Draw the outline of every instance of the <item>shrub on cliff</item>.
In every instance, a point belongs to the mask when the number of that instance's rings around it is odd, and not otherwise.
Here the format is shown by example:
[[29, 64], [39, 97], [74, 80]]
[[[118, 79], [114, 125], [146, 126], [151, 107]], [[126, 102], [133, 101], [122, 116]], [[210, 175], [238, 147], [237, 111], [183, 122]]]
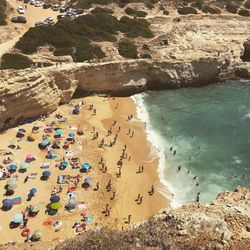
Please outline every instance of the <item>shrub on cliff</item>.
[[226, 5], [226, 7], [227, 11], [231, 13], [236, 14], [238, 11], [238, 6], [230, 2]]
[[206, 13], [215, 14], [220, 14], [221, 12], [222, 11], [218, 8], [214, 7], [212, 7], [205, 5], [204, 7], [203, 5], [202, 12]]
[[6, 25], [7, 23], [5, 19], [6, 19], [6, 12], [7, 4], [6, 0], [0, 0], [0, 25]]
[[165, 10], [163, 12], [164, 15], [169, 15], [169, 11]]
[[247, 0], [244, 5], [244, 6], [246, 9], [250, 9], [250, 0]]
[[203, 6], [203, 1], [202, 0], [198, 0], [194, 2], [191, 4], [191, 6], [200, 10], [202, 10]]
[[2, 56], [1, 61], [1, 69], [22, 69], [30, 67], [30, 66], [33, 62], [29, 57], [19, 54], [6, 53]]
[[93, 14], [107, 14], [112, 15], [114, 13], [113, 10], [112, 10], [108, 8], [103, 8], [97, 7], [90, 12]]
[[118, 51], [120, 55], [126, 58], [131, 58], [136, 59], [137, 57], [137, 48], [136, 46], [132, 41], [128, 40], [123, 40], [119, 42], [118, 47]]
[[147, 14], [147, 13], [143, 11], [139, 11], [129, 7], [128, 6], [125, 10], [126, 14], [127, 14], [131, 16], [141, 17], [145, 17]]
[[[107, 10], [99, 10], [94, 13], [82, 16], [73, 20], [62, 20], [51, 26], [39, 27], [31, 27], [16, 44], [16, 48], [20, 49], [23, 53], [30, 54], [37, 51], [38, 47], [46, 45], [51, 45], [55, 48], [54, 55], [70, 55], [77, 61], [88, 60], [95, 57], [102, 58], [104, 55], [98, 46], [93, 47], [90, 41], [104, 41], [115, 42], [117, 32], [119, 31], [125, 34], [128, 38], [133, 38], [141, 36], [145, 38], [149, 38], [153, 37], [153, 33], [149, 28], [149, 23], [143, 19], [134, 19], [127, 17], [123, 17], [119, 20], [115, 17], [107, 14]], [[83, 47], [87, 56], [83, 55]]]
[[178, 13], [181, 15], [194, 14], [198, 14], [197, 10], [195, 8], [191, 7], [181, 7], [183, 8], [178, 8]]
[[250, 17], [250, 13], [249, 10], [244, 9], [240, 9], [238, 13], [239, 15], [248, 17], [249, 15]]

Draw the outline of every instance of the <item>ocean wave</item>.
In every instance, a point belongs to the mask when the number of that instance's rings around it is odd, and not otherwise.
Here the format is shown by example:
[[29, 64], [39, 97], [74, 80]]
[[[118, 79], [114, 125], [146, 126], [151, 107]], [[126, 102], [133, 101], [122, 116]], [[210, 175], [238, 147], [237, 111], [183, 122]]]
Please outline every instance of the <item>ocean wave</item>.
[[158, 174], [159, 174], [161, 184], [163, 185], [163, 189], [159, 191], [166, 197], [166, 198], [170, 200], [172, 208], [173, 207], [177, 207], [181, 205], [182, 205], [182, 203], [176, 199], [174, 195], [176, 190], [175, 189], [166, 179], [164, 173], [165, 168], [166, 170], [166, 165], [167, 163], [165, 155], [164, 148], [166, 148], [166, 141], [162, 139], [162, 136], [158, 133], [154, 129], [150, 121], [149, 113], [148, 112], [146, 106], [144, 102], [144, 99], [147, 94], [145, 93], [141, 93], [143, 94], [137, 94], [131, 97], [134, 102], [135, 102], [136, 106], [137, 116], [140, 121], [145, 125], [145, 130], [147, 138], [147, 140], [151, 143], [152, 147], [151, 146], [152, 153], [157, 154], [159, 158]]

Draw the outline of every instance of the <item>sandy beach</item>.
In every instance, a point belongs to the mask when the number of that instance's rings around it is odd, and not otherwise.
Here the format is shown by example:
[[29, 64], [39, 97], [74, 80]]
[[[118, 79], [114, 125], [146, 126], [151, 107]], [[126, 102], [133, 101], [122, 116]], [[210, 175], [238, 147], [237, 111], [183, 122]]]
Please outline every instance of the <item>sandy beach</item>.
[[[0, 150], [7, 150], [10, 143], [14, 138], [17, 142], [16, 134], [19, 128], [26, 129], [25, 137], [17, 143], [21, 147], [10, 156], [18, 167], [24, 162], [26, 155], [30, 153], [35, 154], [36, 160], [30, 163], [28, 170], [24, 173], [15, 172], [11, 174], [17, 178], [15, 194], [5, 197], [5, 191], [6, 180], [0, 180], [1, 200], [21, 197], [22, 202], [8, 211], [0, 211], [0, 216], [5, 219], [0, 221], [0, 242], [16, 241], [23, 242], [26, 238], [21, 236], [22, 229], [18, 228], [10, 229], [9, 225], [14, 215], [19, 214], [29, 205], [39, 205], [41, 211], [34, 217], [28, 217], [27, 227], [32, 232], [39, 229], [42, 233], [41, 241], [60, 241], [75, 236], [75, 230], [71, 227], [76, 223], [81, 223], [83, 212], [92, 219], [86, 224], [86, 229], [103, 227], [107, 226], [114, 229], [122, 229], [144, 220], [158, 212], [159, 210], [167, 207], [170, 203], [158, 191], [161, 187], [157, 171], [158, 160], [156, 155], [151, 154], [151, 145], [147, 141], [143, 125], [136, 117], [136, 109], [132, 98], [114, 98], [89, 97], [73, 100], [70, 105], [62, 105], [58, 110], [43, 121], [37, 121], [10, 129], [0, 136]], [[45, 158], [47, 152], [38, 148], [46, 124], [56, 120], [53, 115], [60, 114], [68, 120], [60, 126], [63, 131], [62, 140], [67, 139], [67, 135], [72, 132], [76, 134], [77, 128], [83, 129], [84, 135], [75, 135], [75, 142], [67, 151], [61, 148], [55, 150], [57, 158], [51, 161]], [[69, 166], [63, 171], [54, 165], [63, 160], [68, 161], [71, 157], [79, 158], [82, 165], [85, 161], [92, 167], [86, 174]], [[45, 211], [50, 201], [51, 194], [54, 187], [58, 191], [61, 185], [62, 191], [58, 194], [62, 206], [54, 216], [49, 216]], [[69, 201], [68, 189], [77, 186], [74, 192], [77, 197], [78, 208], [71, 213], [63, 208]], [[47, 181], [41, 181], [40, 178], [45, 170], [39, 167], [45, 163], [50, 163], [49, 171], [51, 175]], [[33, 126], [40, 126], [39, 131], [34, 142], [27, 141], [27, 136], [31, 131]], [[71, 179], [68, 184], [57, 185], [57, 178], [61, 175], [70, 175]], [[78, 115], [70, 115], [71, 110], [81, 101], [85, 102]], [[29, 191], [32, 187], [38, 190], [31, 201], [26, 201]], [[120, 159], [125, 144], [126, 146], [125, 154], [119, 176], [119, 169], [117, 164]], [[82, 188], [82, 184], [86, 178], [91, 178], [90, 187], [86, 189]], [[7, 168], [10, 164], [1, 163], [8, 157], [0, 154], [1, 166]], [[54, 221], [61, 221], [60, 231], [55, 232]], [[139, 193], [142, 197], [141, 204], [137, 204], [136, 199]], [[139, 165], [144, 167], [143, 173], [138, 173]], [[77, 175], [81, 181], [77, 184], [73, 181]], [[154, 188], [154, 194], [149, 196], [152, 184]], [[115, 144], [110, 146], [114, 140], [117, 133], [117, 138]], [[26, 176], [30, 177], [25, 184], [24, 181]], [[103, 148], [99, 145], [104, 138]], [[129, 115], [133, 115], [132, 119], [128, 121]], [[107, 134], [111, 127], [112, 133]], [[103, 164], [99, 163], [103, 157]], [[127, 222], [130, 214], [130, 223]], [[91, 111], [89, 105], [93, 105]], [[98, 138], [94, 137], [98, 132]], [[97, 182], [99, 186], [97, 191]]]

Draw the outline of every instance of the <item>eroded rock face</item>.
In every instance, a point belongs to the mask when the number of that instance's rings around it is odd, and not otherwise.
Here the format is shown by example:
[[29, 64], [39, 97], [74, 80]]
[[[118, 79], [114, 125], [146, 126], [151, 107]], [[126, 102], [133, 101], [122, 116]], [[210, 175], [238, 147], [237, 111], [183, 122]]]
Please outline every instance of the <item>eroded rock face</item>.
[[213, 59], [203, 59], [191, 61], [185, 63], [171, 62], [154, 62], [150, 60], [131, 60], [119, 62], [92, 64], [67, 64], [59, 68], [54, 68], [31, 70], [31, 69], [15, 71], [0, 71], [1, 80], [0, 85], [0, 128], [4, 128], [31, 117], [35, 117], [52, 112], [57, 108], [59, 104], [69, 102], [76, 90], [86, 93], [107, 93], [123, 95], [130, 95], [148, 89], [167, 89], [191, 86], [199, 86], [218, 81], [224, 70], [227, 69], [228, 62], [220, 60]]
[[[60, 103], [68, 103], [76, 91], [88, 94], [97, 93], [125, 95], [130, 95], [148, 89], [170, 89], [191, 86], [200, 86], [225, 79], [230, 79], [236, 75], [240, 77], [249, 77], [250, 64], [245, 61], [244, 65], [241, 58], [246, 51], [246, 43], [250, 36], [250, 19], [237, 16], [212, 16], [189, 16], [181, 17], [179, 22], [175, 22], [173, 17], [153, 16], [148, 19], [155, 34], [154, 38], [149, 40], [140, 38], [136, 39], [140, 55], [146, 52], [141, 49], [146, 42], [148, 48], [147, 52], [152, 56], [152, 60], [126, 60], [117, 54], [107, 55], [106, 62], [92, 63], [75, 63], [69, 62], [57, 68], [53, 67], [30, 70], [8, 70], [0, 71], [0, 129], [13, 125], [28, 118], [43, 115], [56, 109]], [[46, 60], [47, 56], [41, 52], [31, 57]]]
[[249, 249], [250, 243], [250, 234], [248, 230], [250, 222], [250, 190], [243, 188], [238, 188], [233, 192], [225, 192], [218, 195], [217, 199], [210, 204], [204, 205], [186, 205], [176, 209], [169, 209], [141, 224], [136, 226], [130, 230], [119, 232], [111, 231], [104, 229], [97, 233], [92, 231], [78, 237], [74, 238], [59, 245], [56, 249], [59, 250], [63, 249], [65, 250], [69, 249], [73, 250], [78, 249], [167, 249], [171, 250], [188, 249], [239, 249], [244, 250]]

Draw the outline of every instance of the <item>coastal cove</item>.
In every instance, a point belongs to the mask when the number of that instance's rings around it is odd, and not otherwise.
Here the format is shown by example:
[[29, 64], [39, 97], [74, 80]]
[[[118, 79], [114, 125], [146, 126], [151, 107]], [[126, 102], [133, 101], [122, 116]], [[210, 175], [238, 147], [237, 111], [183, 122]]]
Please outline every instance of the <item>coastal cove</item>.
[[195, 203], [198, 191], [200, 193], [199, 197], [199, 201], [204, 203], [211, 202], [216, 197], [219, 192], [227, 191], [232, 191], [239, 185], [250, 188], [250, 173], [248, 153], [250, 147], [249, 120], [250, 105], [249, 101], [250, 97], [250, 82], [237, 80], [221, 83], [200, 88], [190, 88], [175, 90], [156, 92], [151, 91], [144, 94], [140, 94], [133, 97], [137, 105], [137, 114], [142, 121], [147, 124], [147, 136], [158, 153], [160, 158], [159, 165], [159, 172], [162, 182], [172, 194], [172, 205], [177, 206], [188, 203]]

